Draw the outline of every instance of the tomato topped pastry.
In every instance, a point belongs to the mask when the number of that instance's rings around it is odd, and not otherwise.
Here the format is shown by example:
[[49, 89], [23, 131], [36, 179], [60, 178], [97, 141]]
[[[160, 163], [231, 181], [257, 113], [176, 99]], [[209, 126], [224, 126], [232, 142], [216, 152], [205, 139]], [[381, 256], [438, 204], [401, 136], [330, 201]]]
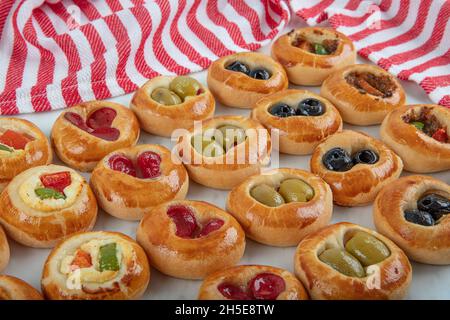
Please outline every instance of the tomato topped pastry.
[[5, 234], [0, 224], [0, 272], [4, 269], [5, 269], [8, 264], [10, 257], [10, 251], [8, 242]]
[[110, 102], [102, 101], [94, 101], [84, 103], [70, 108], [64, 111], [57, 119], [52, 129], [51, 138], [57, 154], [60, 159], [70, 166], [78, 170], [85, 171], [91, 171], [102, 158], [111, 152], [118, 149], [128, 147], [135, 145], [139, 137], [140, 130], [138, 120], [132, 111], [122, 105]]
[[11, 179], [21, 172], [29, 168], [41, 165], [45, 165], [51, 163], [53, 154], [48, 140], [42, 131], [29, 121], [15, 118], [0, 118], [0, 192], [4, 189]]
[[324, 82], [321, 88], [321, 95], [327, 99], [337, 107], [344, 121], [345, 122], [356, 125], [372, 125], [381, 123], [387, 114], [391, 111], [404, 105], [405, 101], [405, 94], [402, 87], [395, 77], [378, 66], [360, 64], [345, 67], [332, 73]]
[[310, 154], [316, 146], [328, 136], [334, 133], [342, 130], [342, 120], [340, 115], [336, 108], [327, 100], [320, 96], [308, 91], [289, 89], [272, 94], [261, 99], [256, 102], [256, 106], [252, 111], [252, 118], [258, 121], [262, 124], [270, 131], [275, 129], [278, 130], [279, 140], [279, 150], [284, 153], [293, 154]]
[[213, 272], [235, 265], [242, 257], [245, 247], [245, 234], [238, 222], [228, 213], [213, 205], [199, 201], [177, 200], [161, 204], [145, 215], [141, 221], [137, 231], [137, 241], [145, 249], [151, 265], [163, 273], [174, 277], [188, 279], [201, 279]]
[[14, 178], [0, 196], [0, 221], [9, 236], [23, 245], [34, 247], [53, 247], [58, 242], [74, 232], [91, 230], [95, 223], [97, 214], [97, 203], [93, 193], [83, 177], [73, 170], [67, 167], [55, 165], [48, 165], [31, 168], [21, 173]]
[[397, 179], [401, 174], [403, 167], [402, 160], [396, 154], [380, 141], [373, 138], [361, 132], [345, 130], [329, 137], [315, 149], [310, 161], [311, 172], [320, 176], [329, 184], [333, 193], [333, 199], [336, 204], [344, 206], [357, 206], [366, 205], [374, 200], [381, 188]]
[[45, 263], [41, 282], [43, 293], [47, 299], [56, 300], [114, 300], [137, 299], [145, 292], [150, 280], [150, 270], [146, 255], [142, 248], [132, 239], [122, 233], [98, 231], [99, 232], [83, 232], [75, 234], [58, 244], [51, 252]]
[[212, 117], [215, 109], [215, 101], [213, 96], [207, 87], [202, 85], [194, 78], [186, 76], [160, 76], [151, 79], [136, 91], [132, 99], [130, 106], [138, 118], [141, 126], [147, 132], [157, 135], [170, 137], [175, 129], [181, 128], [188, 129], [193, 126], [194, 121], [201, 121]]
[[273, 43], [271, 51], [272, 57], [280, 63], [285, 69], [289, 78], [289, 81], [295, 84], [311, 86], [319, 85], [334, 71], [341, 68], [355, 63], [356, 59], [356, 53], [355, 48], [350, 39], [343, 34], [330, 28], [310, 27], [293, 30], [280, 37]]
[[256, 265], [245, 265], [233, 267], [220, 271], [214, 273], [205, 278], [199, 291], [198, 300], [308, 300], [308, 295], [302, 284], [294, 275], [287, 271], [282, 269], [268, 266]]
[[396, 300], [404, 298], [408, 291], [412, 276], [412, 269], [406, 254], [390, 240], [382, 235], [369, 229], [350, 223], [343, 222], [332, 225], [308, 236], [298, 245], [294, 260], [295, 275], [301, 280], [312, 299], [331, 300], [358, 300], [391, 299]]
[[182, 163], [173, 161], [171, 152], [167, 148], [157, 145], [138, 145], [138, 146], [117, 150], [108, 155], [99, 163], [92, 173], [90, 183], [101, 208], [110, 214], [121, 219], [138, 220], [153, 207], [164, 202], [176, 199], [184, 199], [188, 190], [189, 180], [187, 172]]
[[39, 291], [34, 288], [30, 285], [22, 280], [12, 276], [6, 275], [0, 275], [0, 300], [43, 300], [43, 298]]
[[249, 176], [260, 172], [262, 167], [270, 161], [271, 144], [270, 135], [266, 129], [255, 120], [239, 116], [218, 116], [203, 122], [200, 127], [195, 126], [180, 138], [176, 147], [179, 154], [189, 173], [189, 177], [196, 182], [209, 187], [221, 189], [230, 189], [244, 180]]
[[450, 131], [450, 109], [438, 105], [416, 105], [406, 106], [397, 109], [392, 112], [386, 117], [381, 126], [380, 131], [381, 139], [401, 157], [405, 166], [405, 170], [420, 173], [427, 173], [441, 171], [450, 169], [450, 141], [449, 137]]
[[375, 225], [378, 231], [393, 241], [406, 252], [409, 258], [422, 263], [441, 265], [450, 265], [450, 186], [444, 182], [431, 177], [415, 175], [401, 178], [382, 189], [375, 202], [373, 216]]
[[281, 65], [268, 56], [254, 52], [242, 52], [223, 57], [217, 60], [211, 64], [208, 70], [207, 82], [210, 89], [216, 99], [223, 104], [227, 106], [241, 108], [253, 108], [256, 101], [262, 97], [288, 88], [288, 81], [286, 73]]
[[331, 190], [327, 183], [317, 176], [303, 170], [283, 168], [252, 176], [231, 190], [228, 196], [227, 209], [239, 222], [249, 238], [262, 243], [275, 246], [295, 246], [308, 234], [326, 226], [331, 219], [333, 202]]

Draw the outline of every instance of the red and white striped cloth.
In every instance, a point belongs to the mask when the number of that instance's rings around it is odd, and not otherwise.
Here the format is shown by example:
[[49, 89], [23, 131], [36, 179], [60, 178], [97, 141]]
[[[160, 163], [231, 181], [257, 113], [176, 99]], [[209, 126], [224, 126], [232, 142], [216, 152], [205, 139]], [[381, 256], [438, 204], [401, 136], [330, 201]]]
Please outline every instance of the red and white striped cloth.
[[435, 102], [450, 106], [449, 83], [449, 2], [444, 0], [378, 0], [366, 1], [342, 0], [108, 0], [0, 0], [0, 114], [13, 114], [60, 109], [87, 100], [102, 99], [134, 91], [148, 79], [158, 74], [182, 74], [202, 70], [218, 57], [239, 51], [254, 50], [269, 43], [285, 26], [291, 18], [291, 10], [312, 25], [328, 18], [330, 24], [353, 39], [361, 55], [370, 59], [403, 79], [410, 79], [419, 83]]

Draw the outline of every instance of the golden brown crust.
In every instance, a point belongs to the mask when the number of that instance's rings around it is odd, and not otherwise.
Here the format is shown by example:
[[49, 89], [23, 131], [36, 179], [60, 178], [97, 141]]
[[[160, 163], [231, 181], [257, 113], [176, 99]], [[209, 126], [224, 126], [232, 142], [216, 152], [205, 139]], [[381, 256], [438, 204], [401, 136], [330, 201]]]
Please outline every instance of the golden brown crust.
[[[403, 89], [399, 82], [390, 74], [378, 66], [372, 65], [359, 64], [357, 65], [351, 65], [332, 73], [324, 82], [321, 88], [321, 95], [327, 99], [336, 106], [345, 122], [356, 125], [372, 125], [381, 123], [387, 114], [391, 111], [404, 105], [405, 101], [405, 94]], [[387, 76], [394, 83], [396, 87], [391, 96], [385, 98], [361, 92], [355, 87], [347, 82], [346, 76], [353, 72], [366, 72], [376, 75]]]
[[[91, 230], [95, 223], [97, 215], [97, 203], [93, 193], [86, 181], [73, 170], [67, 167], [52, 165], [35, 167], [23, 172], [14, 178], [0, 196], [0, 222], [9, 236], [16, 241], [27, 246], [39, 248], [49, 248], [55, 246], [59, 241], [76, 232]], [[72, 204], [59, 210], [42, 210], [31, 207], [25, 202], [20, 194], [20, 187], [30, 178], [45, 173], [57, 173], [55, 172], [68, 171], [74, 176], [78, 176], [81, 181], [81, 188], [79, 193]]]
[[441, 106], [428, 104], [422, 105], [414, 105], [404, 106], [396, 109], [387, 115], [380, 128], [380, 134], [382, 141], [395, 151], [402, 159], [406, 170], [411, 172], [420, 173], [427, 173], [441, 171], [450, 169], [450, 143], [443, 143], [439, 142], [418, 130], [412, 125], [405, 122], [402, 118], [409, 110], [417, 110], [423, 107], [429, 108], [432, 114], [436, 116], [447, 129], [447, 136], [450, 132], [450, 109]]
[[5, 269], [8, 264], [10, 257], [10, 251], [8, 242], [5, 234], [0, 224], [0, 272], [4, 269]]
[[[69, 166], [81, 171], [91, 171], [102, 158], [111, 152], [118, 149], [128, 147], [135, 145], [139, 137], [140, 130], [138, 120], [131, 110], [117, 103], [102, 101], [92, 101], [80, 104], [62, 112], [55, 122], [52, 129], [51, 136], [52, 143], [59, 158]], [[120, 135], [117, 141], [108, 141], [94, 136], [82, 130], [74, 125], [63, 117], [68, 112], [76, 113], [85, 119], [93, 112], [104, 107], [111, 108], [115, 110], [117, 114], [111, 126], [120, 131]]]
[[154, 89], [161, 87], [168, 87], [170, 83], [175, 77], [171, 76], [160, 76], [152, 79], [147, 82], [139, 89], [135, 93], [131, 101], [130, 107], [134, 112], [139, 120], [142, 129], [152, 134], [169, 137], [175, 129], [181, 128], [188, 129], [193, 126], [194, 121], [200, 121], [208, 119], [212, 117], [215, 109], [215, 99], [207, 87], [201, 86], [204, 92], [196, 96], [189, 97], [186, 101], [177, 105], [164, 105], [157, 102], [151, 98], [151, 94]]
[[[306, 237], [298, 246], [295, 256], [294, 266], [296, 275], [306, 287], [312, 299], [340, 300], [383, 299], [403, 299], [406, 295], [412, 278], [412, 269], [408, 259], [401, 249], [386, 237], [372, 230], [353, 224], [344, 222], [332, 225]], [[382, 241], [390, 251], [390, 256], [376, 265], [379, 269], [379, 282], [372, 283], [370, 277], [359, 278], [346, 276], [319, 260], [318, 255], [327, 248], [343, 248], [349, 234], [360, 230], [368, 233]]]
[[[150, 281], [150, 269], [147, 258], [143, 249], [131, 238], [121, 233], [115, 232], [98, 231], [96, 232], [81, 232], [73, 235], [60, 243], [52, 250], [45, 263], [41, 283], [43, 293], [46, 299], [55, 300], [127, 300], [138, 299], [145, 292]], [[121, 279], [114, 282], [110, 288], [104, 288], [100, 287], [95, 289], [90, 288], [86, 285], [82, 285], [82, 289], [71, 289], [67, 288], [67, 276], [63, 275], [59, 270], [62, 257], [78, 248], [82, 244], [94, 239], [112, 239], [126, 243], [130, 247], [131, 258], [126, 258], [122, 257], [125, 266]]]
[[[329, 137], [323, 142], [316, 147], [310, 161], [311, 172], [315, 173], [324, 179], [331, 187], [333, 194], [333, 199], [336, 204], [344, 206], [358, 206], [365, 205], [373, 201], [382, 187], [390, 183], [399, 177], [403, 168], [402, 160], [391, 150], [380, 141], [373, 138], [361, 132], [345, 130]], [[363, 149], [370, 149], [378, 154], [379, 160], [374, 164], [358, 164], [349, 170], [344, 172], [340, 172], [328, 170], [323, 164], [322, 159], [326, 152], [335, 147], [339, 147], [345, 150], [350, 154]]]
[[4, 117], [0, 119], [0, 130], [14, 130], [32, 137], [34, 140], [27, 143], [23, 152], [21, 152], [12, 157], [0, 156], [0, 192], [4, 189], [11, 179], [21, 172], [32, 167], [48, 164], [52, 162], [53, 154], [49, 141], [42, 131], [35, 125], [29, 121], [23, 119]]
[[[174, 277], [188, 279], [201, 279], [213, 272], [235, 265], [242, 257], [245, 247], [245, 234], [238, 222], [229, 214], [217, 207], [206, 202], [185, 200], [167, 202], [156, 207], [142, 219], [137, 231], [137, 241], [145, 250], [152, 266], [163, 273]], [[176, 226], [167, 214], [168, 208], [174, 205], [181, 205], [189, 207], [194, 213], [198, 223], [207, 223], [210, 219], [217, 218], [224, 221], [223, 227], [203, 237], [191, 239], [182, 238], [176, 235]]]
[[0, 275], [0, 300], [43, 300], [43, 298], [39, 291], [22, 280], [12, 276], [4, 275]]
[[[264, 96], [288, 88], [288, 81], [286, 73], [281, 65], [268, 56], [254, 52], [242, 52], [223, 57], [217, 60], [211, 64], [208, 70], [207, 82], [209, 88], [217, 100], [226, 106], [242, 108], [253, 108], [255, 102]], [[271, 77], [267, 80], [260, 80], [252, 78], [243, 73], [227, 70], [226, 66], [235, 61], [239, 61], [245, 63], [251, 68], [263, 68], [267, 70], [271, 73]]]
[[418, 176], [411, 176], [403, 177], [384, 187], [375, 200], [373, 211], [373, 217], [375, 225], [378, 231], [393, 241], [406, 252], [409, 258], [422, 263], [444, 265], [450, 264], [450, 217], [448, 216], [440, 219], [438, 224], [431, 226], [424, 226], [406, 221], [404, 217], [405, 210], [417, 209], [417, 201], [425, 194], [430, 192], [439, 193], [449, 198], [450, 196], [450, 186], [443, 182], [428, 176]]
[[[198, 183], [212, 188], [223, 189], [230, 189], [252, 175], [260, 172], [262, 166], [269, 162], [271, 150], [271, 142], [269, 134], [265, 128], [255, 120], [239, 116], [218, 116], [203, 122], [201, 127], [194, 127], [190, 129], [188, 133], [180, 137], [179, 141], [176, 147], [180, 156], [188, 171], [191, 179]], [[198, 153], [191, 144], [191, 138], [203, 131], [221, 126], [227, 124], [234, 125], [246, 130], [247, 137], [246, 141], [241, 143], [222, 156], [214, 157], [206, 157]]]
[[[304, 154], [311, 154], [315, 147], [328, 136], [334, 133], [342, 130], [342, 119], [338, 111], [329, 101], [318, 95], [306, 90], [299, 90], [289, 89], [266, 96], [257, 101], [256, 105], [251, 114], [252, 118], [264, 125], [269, 132], [273, 129], [279, 129], [279, 150], [284, 153], [305, 155]], [[325, 107], [325, 113], [319, 116], [294, 116], [283, 118], [272, 115], [268, 110], [272, 106], [278, 103], [286, 103], [292, 106], [297, 106], [299, 102], [307, 98], [314, 98], [322, 102]]]
[[[296, 245], [307, 235], [320, 229], [328, 224], [331, 218], [333, 206], [331, 189], [322, 179], [308, 172], [302, 170], [282, 168], [259, 175], [252, 176], [230, 191], [227, 201], [227, 209], [239, 222], [245, 231], [247, 236], [254, 240], [268, 245], [277, 246], [292, 246]], [[278, 185], [282, 180], [291, 178], [300, 179], [309, 184], [314, 189], [314, 196], [309, 202], [295, 202], [284, 204], [278, 207], [269, 207], [255, 200], [250, 194], [251, 189], [256, 185], [264, 183], [271, 185]]]
[[[167, 201], [178, 199], [184, 199], [188, 190], [189, 180], [188, 175], [186, 170], [181, 162], [177, 163], [173, 162], [171, 151], [161, 145], [139, 145], [133, 147], [117, 150], [108, 155], [101, 161], [98, 164], [92, 173], [90, 183], [101, 208], [108, 213], [118, 218], [130, 220], [140, 220], [143, 216], [145, 212], [150, 210], [155, 206]], [[137, 178], [121, 172], [112, 170], [108, 164], [108, 160], [111, 156], [119, 154], [127, 156], [130, 159], [136, 159], [138, 155], [146, 151], [156, 152], [161, 158], [161, 175], [153, 179], [145, 179]]]
[[[354, 64], [356, 60], [356, 53], [355, 48], [351, 40], [343, 34], [330, 28], [310, 27], [293, 30], [278, 38], [273, 44], [271, 50], [272, 57], [280, 63], [285, 69], [289, 78], [289, 81], [295, 84], [300, 85], [312, 86], [319, 85], [334, 71], [348, 65]], [[292, 45], [292, 42], [299, 36], [303, 36], [320, 43], [325, 39], [334, 40], [340, 41], [335, 52], [329, 55], [321, 55], [315, 54]]]
[[280, 276], [285, 282], [286, 287], [285, 291], [281, 292], [277, 298], [277, 300], [308, 300], [308, 295], [305, 289], [299, 280], [291, 273], [283, 269], [269, 266], [257, 265], [244, 265], [233, 267], [220, 271], [214, 273], [205, 278], [199, 290], [198, 300], [227, 300], [218, 290], [217, 287], [222, 283], [230, 283], [238, 286], [247, 284], [252, 278], [261, 273], [270, 273]]

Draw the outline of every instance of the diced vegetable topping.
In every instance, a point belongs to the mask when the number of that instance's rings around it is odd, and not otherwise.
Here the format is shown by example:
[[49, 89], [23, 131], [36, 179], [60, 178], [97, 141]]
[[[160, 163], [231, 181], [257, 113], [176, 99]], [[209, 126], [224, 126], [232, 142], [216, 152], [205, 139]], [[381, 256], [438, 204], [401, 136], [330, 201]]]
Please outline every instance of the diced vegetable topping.
[[434, 132], [435, 133], [431, 137], [440, 142], [447, 142], [448, 138], [447, 134], [445, 129], [441, 128]]
[[71, 184], [71, 177], [70, 172], [64, 171], [66, 172], [61, 172], [50, 174], [46, 174], [41, 176], [40, 179], [45, 188], [52, 189], [60, 193], [64, 193], [64, 189]]
[[413, 124], [411, 125], [413, 125], [419, 130], [423, 130], [424, 126], [424, 123], [423, 122], [415, 121], [411, 123]]
[[89, 253], [82, 250], [77, 250], [76, 254], [73, 260], [71, 265], [72, 269], [84, 268], [88, 268], [92, 266], [92, 259], [90, 254]]
[[2, 144], [13, 148], [17, 150], [23, 150], [28, 142], [30, 142], [32, 139], [24, 134], [11, 130], [6, 130], [0, 137], [0, 144]]
[[64, 194], [53, 189], [47, 188], [38, 188], [34, 190], [36, 194], [41, 200], [48, 199], [65, 199], [66, 197]]
[[8, 147], [6, 145], [0, 144], [0, 150], [3, 151], [12, 152], [12, 150]]
[[315, 44], [314, 45], [314, 50], [316, 54], [321, 55], [327, 55], [329, 54], [325, 47], [321, 44], [317, 43]]
[[111, 271], [115, 271], [119, 270], [119, 262], [117, 258], [117, 244], [115, 243], [110, 243], [100, 247], [99, 252], [99, 267], [100, 271], [110, 270]]

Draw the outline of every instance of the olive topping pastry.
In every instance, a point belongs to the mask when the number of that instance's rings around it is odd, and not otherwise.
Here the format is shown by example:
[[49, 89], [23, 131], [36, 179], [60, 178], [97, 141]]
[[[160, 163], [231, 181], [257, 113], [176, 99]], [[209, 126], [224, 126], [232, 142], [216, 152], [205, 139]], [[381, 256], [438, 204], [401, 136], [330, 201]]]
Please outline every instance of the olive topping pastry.
[[220, 156], [226, 153], [227, 151], [245, 141], [246, 137], [245, 130], [237, 126], [226, 124], [218, 127], [213, 130], [208, 130], [201, 134], [192, 137], [191, 142], [196, 151], [204, 156], [211, 157], [215, 157]]
[[282, 181], [278, 188], [264, 184], [259, 185], [254, 187], [250, 192], [251, 196], [258, 201], [267, 206], [272, 207], [276, 207], [281, 205], [285, 203], [296, 202], [307, 202], [313, 198], [314, 194], [314, 190], [306, 182], [299, 179], [287, 179]]
[[239, 61], [235, 61], [225, 67], [227, 70], [244, 73], [245, 74], [252, 78], [259, 80], [268, 80], [271, 76], [271, 74], [265, 69], [255, 69], [251, 70], [247, 65]]
[[424, 196], [420, 198], [417, 202], [417, 209], [407, 210], [405, 212], [405, 219], [410, 222], [421, 225], [426, 226], [432, 226], [438, 223], [441, 218], [445, 215], [450, 214], [450, 200], [440, 195], [433, 193]]
[[203, 90], [199, 82], [195, 79], [191, 77], [185, 76], [178, 76], [173, 79], [170, 83], [168, 88], [160, 87], [155, 89], [151, 94], [151, 98], [161, 104], [166, 105], [176, 105], [181, 103], [189, 97], [198, 95], [203, 93]]
[[275, 116], [282, 117], [288, 117], [297, 115], [298, 116], [319, 116], [325, 113], [325, 107], [323, 103], [316, 99], [312, 98], [308, 98], [299, 102], [298, 106], [296, 108], [292, 107], [285, 103], [281, 103], [273, 105], [269, 109], [269, 113]]
[[342, 172], [350, 170], [354, 165], [359, 164], [374, 164], [378, 161], [379, 157], [376, 152], [368, 149], [361, 150], [357, 152], [351, 157], [345, 149], [339, 148], [333, 148], [326, 152], [322, 160], [325, 167], [329, 170]]

